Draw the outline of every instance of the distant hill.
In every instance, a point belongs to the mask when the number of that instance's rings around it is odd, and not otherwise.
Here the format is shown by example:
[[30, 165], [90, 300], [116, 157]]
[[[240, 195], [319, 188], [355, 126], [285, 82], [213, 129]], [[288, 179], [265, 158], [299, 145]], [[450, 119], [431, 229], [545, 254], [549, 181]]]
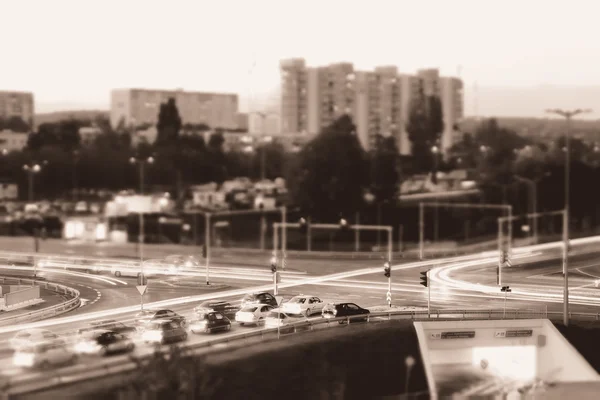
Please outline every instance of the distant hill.
[[61, 120], [73, 118], [82, 120], [93, 119], [99, 116], [107, 118], [109, 117], [109, 112], [104, 110], [69, 110], [67, 111], [60, 111], [48, 113], [36, 114], [35, 118], [35, 122], [36, 126], [45, 123], [53, 123], [57, 122]]
[[[506, 128], [513, 130], [519, 135], [541, 141], [552, 140], [565, 134], [566, 123], [564, 119], [535, 118], [517, 117], [495, 117], [499, 125]], [[574, 119], [571, 123], [572, 135], [587, 141], [600, 141], [600, 120], [590, 120]], [[463, 132], [474, 133], [479, 122], [483, 119], [481, 118], [466, 117], [461, 124], [461, 129]]]

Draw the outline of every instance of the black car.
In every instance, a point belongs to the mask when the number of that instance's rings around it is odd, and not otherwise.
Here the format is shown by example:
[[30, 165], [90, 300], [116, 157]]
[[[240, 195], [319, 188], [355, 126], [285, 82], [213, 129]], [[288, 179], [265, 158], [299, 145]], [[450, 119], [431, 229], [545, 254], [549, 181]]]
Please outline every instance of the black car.
[[84, 332], [96, 330], [106, 330], [121, 334], [128, 336], [136, 332], [137, 328], [132, 326], [128, 326], [120, 322], [113, 320], [102, 320], [98, 321], [91, 322], [89, 328], [82, 328], [78, 330], [79, 335]]
[[[366, 321], [367, 317], [366, 317], [370, 312], [370, 311], [359, 306], [354, 303], [339, 303], [335, 304], [329, 304], [324, 307], [321, 315], [325, 318], [330, 318], [349, 317], [349, 321], [353, 322], [358, 321]], [[340, 323], [344, 323], [346, 321], [340, 321]], [[360, 318], [360, 316], [364, 316], [364, 318]]]
[[218, 331], [229, 331], [231, 328], [231, 322], [226, 316], [219, 312], [209, 312], [204, 314], [196, 320], [190, 323], [190, 331], [193, 333], [197, 333], [201, 332], [210, 333]]
[[171, 310], [165, 309], [159, 310], [144, 310], [137, 314], [136, 313], [135, 319], [138, 326], [142, 327], [146, 326], [149, 322], [157, 320], [168, 320], [173, 322], [179, 325], [183, 328], [185, 328], [187, 324], [185, 317], [178, 314]]
[[236, 312], [238, 311], [238, 308], [233, 306], [229, 302], [217, 300], [211, 300], [203, 302], [194, 308], [194, 313], [199, 317], [204, 314], [211, 311], [210, 310], [221, 313], [229, 318], [234, 317]]
[[260, 292], [256, 293], [248, 294], [244, 296], [241, 302], [241, 306], [242, 308], [247, 305], [254, 304], [263, 304], [270, 305], [277, 308], [278, 304], [277, 300], [274, 296], [267, 292]]
[[104, 356], [110, 354], [124, 352], [130, 352], [134, 349], [135, 345], [131, 339], [123, 334], [107, 330], [93, 330], [89, 331], [81, 332], [79, 340], [75, 347], [76, 352], [83, 354], [94, 354]]

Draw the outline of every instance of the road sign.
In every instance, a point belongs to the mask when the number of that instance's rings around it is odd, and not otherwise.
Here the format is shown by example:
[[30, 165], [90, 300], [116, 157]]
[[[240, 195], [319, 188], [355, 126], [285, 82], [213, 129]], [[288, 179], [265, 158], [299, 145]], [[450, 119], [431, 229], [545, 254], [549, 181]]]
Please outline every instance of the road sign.
[[147, 285], [137, 285], [136, 287], [141, 296], [143, 296], [147, 289]]
[[392, 300], [392, 293], [389, 291], [388, 290], [386, 297], [386, 301], [387, 299], [388, 304], [391, 304]]
[[147, 277], [143, 274], [139, 274], [138, 277], [137, 284], [140, 286], [146, 286], [148, 281], [147, 282]]

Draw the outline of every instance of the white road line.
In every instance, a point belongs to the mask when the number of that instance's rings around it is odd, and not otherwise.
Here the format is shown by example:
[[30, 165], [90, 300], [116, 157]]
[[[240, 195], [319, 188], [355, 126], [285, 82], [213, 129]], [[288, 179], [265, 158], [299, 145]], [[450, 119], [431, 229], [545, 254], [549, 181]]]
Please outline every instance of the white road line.
[[329, 296], [339, 296], [339, 294], [335, 293], [327, 293], [324, 295]]
[[369, 298], [376, 299], [381, 299], [381, 296], [369, 296]]

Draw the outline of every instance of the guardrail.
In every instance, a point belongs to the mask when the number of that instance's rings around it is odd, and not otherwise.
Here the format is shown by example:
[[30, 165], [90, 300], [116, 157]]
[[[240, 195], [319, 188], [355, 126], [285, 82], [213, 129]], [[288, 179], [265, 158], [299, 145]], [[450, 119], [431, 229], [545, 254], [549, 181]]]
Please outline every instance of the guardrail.
[[80, 306], [80, 293], [78, 290], [62, 285], [50, 282], [31, 279], [11, 277], [0, 277], [0, 284], [15, 282], [19, 285], [27, 285], [36, 286], [72, 297], [65, 302], [38, 310], [13, 316], [0, 318], [0, 326], [9, 325], [25, 321], [30, 322], [52, 317], [62, 314]]
[[[297, 322], [278, 328], [266, 328], [249, 332], [240, 332], [198, 343], [188, 345], [184, 345], [190, 356], [197, 355], [201, 352], [214, 352], [225, 349], [230, 345], [246, 346], [249, 339], [268, 340], [277, 340], [288, 331], [295, 333], [344, 326], [354, 321], [362, 320], [368, 323], [380, 323], [392, 320], [452, 320], [519, 319], [562, 319], [562, 312], [531, 309], [510, 309], [442, 310], [422, 311], [400, 311], [374, 312], [370, 314], [350, 317], [326, 318]], [[118, 374], [129, 373], [138, 368], [138, 364], [126, 357], [101, 360], [95, 367], [88, 365], [77, 365], [53, 371], [51, 376], [43, 380], [37, 374], [33, 376], [29, 374], [11, 379], [0, 391], [9, 395], [25, 394], [46, 389], [51, 389], [66, 385], [76, 384], [88, 380], [100, 378], [105, 378]], [[586, 320], [600, 320], [600, 313], [570, 313], [571, 317]], [[142, 359], [150, 357], [150, 354], [137, 358]]]

